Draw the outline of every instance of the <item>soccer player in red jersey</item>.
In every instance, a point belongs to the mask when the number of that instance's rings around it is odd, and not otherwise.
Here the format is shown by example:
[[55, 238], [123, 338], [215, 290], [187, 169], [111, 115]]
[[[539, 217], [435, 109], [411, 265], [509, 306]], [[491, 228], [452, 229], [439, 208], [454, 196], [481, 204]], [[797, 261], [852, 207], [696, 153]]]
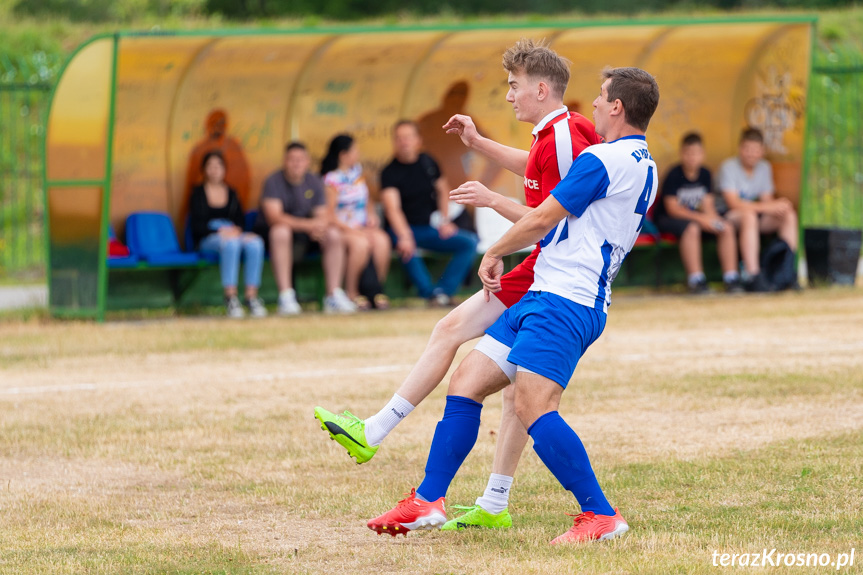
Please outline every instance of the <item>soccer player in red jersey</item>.
[[[470, 116], [455, 115], [442, 127], [449, 133], [458, 135], [464, 144], [517, 175], [523, 176], [526, 205], [516, 203], [475, 181], [467, 182], [450, 193], [450, 199], [462, 204], [491, 208], [514, 223], [542, 202], [567, 173], [573, 161], [584, 148], [600, 142], [592, 123], [585, 117], [566, 109], [563, 100], [569, 77], [568, 63], [545, 45], [522, 39], [503, 54], [503, 65], [508, 74], [509, 90], [506, 97], [518, 120], [533, 124], [533, 141], [529, 152], [501, 144], [480, 135]], [[372, 458], [386, 435], [443, 380], [460, 345], [483, 334], [503, 312], [521, 299], [533, 282], [533, 269], [539, 250], [538, 244], [527, 258], [501, 279], [501, 290], [492, 294], [476, 293], [438, 322], [423, 354], [391, 400], [374, 416], [362, 421], [348, 412], [338, 415], [318, 407], [314, 412], [324, 428], [360, 464]], [[445, 523], [444, 529], [462, 529], [466, 527], [509, 527], [508, 498], [513, 476], [528, 437], [525, 429], [515, 414], [512, 392], [508, 388], [504, 393], [502, 420], [490, 480], [483, 495], [464, 515]], [[404, 503], [405, 516], [388, 519], [370, 527], [380, 532], [401, 533], [414, 529], [440, 527], [446, 521], [442, 503], [421, 502], [412, 495]], [[411, 508], [423, 503], [435, 507], [420, 521], [411, 520]]]

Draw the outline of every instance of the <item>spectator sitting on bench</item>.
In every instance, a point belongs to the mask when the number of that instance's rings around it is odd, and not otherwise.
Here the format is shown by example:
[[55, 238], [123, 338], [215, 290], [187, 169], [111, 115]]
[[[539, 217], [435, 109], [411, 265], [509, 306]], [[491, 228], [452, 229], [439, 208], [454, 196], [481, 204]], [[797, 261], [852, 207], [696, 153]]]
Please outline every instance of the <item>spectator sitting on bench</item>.
[[201, 167], [203, 182], [194, 188], [190, 198], [189, 219], [194, 244], [199, 251], [218, 254], [221, 279], [225, 297], [227, 316], [239, 319], [246, 314], [239, 300], [237, 288], [241, 255], [245, 260], [244, 286], [246, 302], [253, 317], [266, 317], [267, 311], [257, 294], [261, 279], [264, 253], [264, 243], [258, 235], [243, 232], [244, 215], [236, 192], [225, 183], [226, 163], [220, 152], [212, 151], [203, 156]]
[[321, 173], [327, 193], [328, 204], [343, 234], [347, 250], [345, 289], [349, 298], [361, 309], [370, 309], [372, 302], [364, 295], [360, 295], [360, 279], [371, 259], [374, 269], [374, 275], [377, 280], [374, 294], [368, 294], [374, 301], [375, 308], [388, 308], [388, 300], [380, 290], [386, 279], [390, 265], [392, 248], [389, 237], [380, 227], [380, 221], [369, 196], [369, 192], [359, 160], [359, 149], [353, 137], [343, 134], [334, 137], [329, 144], [328, 151], [322, 162]]
[[292, 279], [292, 264], [315, 252], [321, 252], [326, 291], [323, 308], [326, 313], [352, 313], [357, 309], [341, 288], [344, 266], [344, 236], [333, 221], [327, 206], [323, 184], [319, 177], [309, 172], [311, 160], [308, 151], [302, 143], [292, 142], [287, 145], [283, 158], [283, 167], [270, 175], [264, 182], [255, 231], [264, 238], [269, 250], [274, 275], [279, 292], [278, 311], [279, 315], [292, 315], [300, 313], [301, 309], [297, 301]]
[[[200, 166], [205, 155], [213, 151], [219, 152], [225, 160], [227, 168], [225, 176], [225, 181], [237, 194], [241, 207], [248, 209], [249, 205], [251, 181], [250, 167], [239, 140], [228, 133], [228, 114], [224, 109], [216, 108], [209, 112], [205, 121], [206, 136], [196, 144], [190, 153], [187, 168], [185, 195], [184, 201], [188, 200], [195, 186], [203, 182], [200, 171]], [[180, 215], [185, 219], [185, 214]], [[185, 202], [184, 207], [189, 205]]]
[[727, 291], [737, 293], [743, 291], [739, 278], [736, 236], [733, 225], [718, 214], [712, 192], [712, 179], [710, 171], [703, 166], [705, 155], [701, 136], [695, 132], [684, 135], [680, 149], [680, 163], [669, 171], [662, 185], [660, 201], [657, 206], [654, 221], [660, 232], [671, 234], [678, 239], [681, 258], [687, 275], [687, 283], [690, 293], [698, 294], [709, 292], [703, 266], [702, 249], [702, 237], [713, 236], [717, 237], [717, 250]]
[[760, 272], [760, 233], [777, 233], [793, 252], [797, 251], [798, 231], [797, 213], [788, 198], [775, 198], [771, 164], [765, 159], [764, 138], [762, 132], [755, 128], [745, 128], [741, 135], [738, 156], [724, 161], [719, 172], [719, 186], [729, 210], [726, 216], [739, 231], [739, 243], [745, 269], [749, 276], [745, 287], [750, 291], [767, 291], [769, 287]]
[[[434, 305], [450, 305], [452, 297], [471, 270], [478, 241], [476, 234], [460, 229], [448, 219], [449, 189], [436, 162], [429, 156], [421, 152], [422, 143], [417, 125], [410, 121], [400, 121], [395, 125], [393, 133], [394, 158], [383, 170], [381, 176], [381, 196], [389, 233], [411, 280], [417, 288], [421, 297], [428, 298]], [[426, 250], [453, 254], [440, 280], [434, 284], [421, 257], [415, 252], [418, 247]], [[432, 227], [432, 214], [437, 209], [441, 216], [439, 227]]]

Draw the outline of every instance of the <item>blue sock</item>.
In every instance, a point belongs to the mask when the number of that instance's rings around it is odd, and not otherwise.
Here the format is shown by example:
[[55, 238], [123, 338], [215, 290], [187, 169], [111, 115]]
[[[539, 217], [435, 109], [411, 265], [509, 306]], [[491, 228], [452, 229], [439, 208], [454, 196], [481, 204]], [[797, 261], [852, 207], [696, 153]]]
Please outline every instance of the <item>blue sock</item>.
[[566, 423], [556, 410], [545, 414], [536, 420], [527, 431], [534, 440], [534, 449], [538, 456], [566, 490], [571, 491], [580, 504], [582, 512], [590, 511], [600, 515], [614, 515], [614, 511], [602, 491], [591, 467], [587, 453], [579, 437]]
[[426, 467], [425, 478], [416, 491], [418, 496], [425, 501], [434, 501], [445, 496], [451, 482], [461, 465], [475, 444], [478, 434], [482, 404], [468, 398], [450, 395], [447, 399], [443, 419], [437, 424]]

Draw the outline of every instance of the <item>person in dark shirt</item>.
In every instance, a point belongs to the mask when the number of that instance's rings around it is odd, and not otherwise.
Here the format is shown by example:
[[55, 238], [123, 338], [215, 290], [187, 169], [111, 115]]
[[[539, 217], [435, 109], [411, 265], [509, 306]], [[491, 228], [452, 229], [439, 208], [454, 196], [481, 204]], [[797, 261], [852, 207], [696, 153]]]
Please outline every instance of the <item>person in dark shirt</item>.
[[218, 254], [221, 277], [225, 297], [227, 316], [235, 318], [243, 317], [245, 312], [238, 298], [237, 287], [241, 257], [245, 259], [244, 283], [246, 302], [253, 317], [265, 317], [267, 313], [264, 303], [258, 296], [263, 264], [264, 248], [263, 242], [258, 235], [243, 232], [244, 215], [237, 194], [225, 183], [226, 163], [221, 153], [213, 151], [206, 154], [202, 160], [201, 169], [203, 176], [203, 183], [195, 187], [190, 197], [189, 212], [189, 223], [195, 248], [200, 251]]
[[342, 288], [345, 263], [345, 249], [344, 238], [327, 206], [324, 186], [320, 178], [310, 172], [311, 158], [304, 144], [292, 141], [285, 148], [282, 168], [272, 173], [264, 182], [260, 202], [260, 209], [254, 231], [266, 239], [269, 249], [272, 268], [279, 292], [278, 311], [279, 315], [295, 315], [301, 312], [293, 287], [292, 274], [293, 262], [302, 260], [309, 253], [320, 252], [326, 288], [323, 309], [325, 313], [354, 313], [357, 307], [347, 296]]
[[[381, 176], [381, 195], [388, 231], [411, 279], [421, 296], [438, 305], [449, 305], [453, 296], [472, 268], [478, 241], [476, 234], [458, 228], [448, 217], [449, 189], [436, 162], [429, 156], [421, 152], [422, 144], [417, 125], [410, 121], [399, 121], [393, 129], [394, 158], [383, 170]], [[440, 278], [435, 284], [432, 279], [424, 262], [416, 253], [417, 248], [454, 254]], [[432, 226], [433, 215], [437, 211], [440, 220]]]
[[738, 256], [734, 226], [719, 215], [716, 209], [712, 189], [711, 173], [703, 165], [705, 154], [701, 136], [693, 132], [683, 136], [680, 151], [681, 163], [671, 169], [664, 180], [654, 219], [656, 225], [660, 232], [672, 234], [678, 239], [681, 258], [686, 271], [688, 288], [691, 293], [704, 293], [709, 290], [704, 271], [702, 257], [702, 237], [714, 235], [717, 239], [717, 249], [726, 288], [728, 292], [741, 292], [742, 288], [738, 272]]

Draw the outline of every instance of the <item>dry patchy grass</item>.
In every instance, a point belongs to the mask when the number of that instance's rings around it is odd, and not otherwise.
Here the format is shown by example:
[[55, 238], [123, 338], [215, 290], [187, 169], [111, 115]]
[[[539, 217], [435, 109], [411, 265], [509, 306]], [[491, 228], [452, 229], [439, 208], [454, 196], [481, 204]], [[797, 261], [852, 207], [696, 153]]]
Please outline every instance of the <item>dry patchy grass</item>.
[[[523, 458], [511, 500], [517, 527], [502, 533], [422, 533], [395, 540], [377, 537], [363, 525], [421, 479], [427, 448], [443, 406], [443, 385], [393, 434], [372, 462], [357, 468], [317, 426], [311, 411], [316, 403], [368, 416], [389, 398], [420, 353], [440, 312], [411, 309], [344, 319], [320, 316], [240, 322], [212, 319], [162, 320], [101, 325], [34, 320], [0, 322], [0, 573], [320, 573], [332, 571], [390, 573], [707, 573], [714, 550], [740, 553], [774, 547], [784, 551], [838, 553], [861, 547], [863, 486], [863, 296], [850, 291], [821, 291], [775, 297], [725, 298], [617, 297], [606, 332], [581, 362], [560, 409], [586, 443], [601, 482], [632, 524], [631, 534], [610, 544], [551, 549], [546, 542], [565, 528], [574, 505], [528, 448]], [[501, 403], [492, 398], [484, 411], [480, 438], [448, 495], [451, 503], [470, 503], [483, 488], [492, 456]]]

